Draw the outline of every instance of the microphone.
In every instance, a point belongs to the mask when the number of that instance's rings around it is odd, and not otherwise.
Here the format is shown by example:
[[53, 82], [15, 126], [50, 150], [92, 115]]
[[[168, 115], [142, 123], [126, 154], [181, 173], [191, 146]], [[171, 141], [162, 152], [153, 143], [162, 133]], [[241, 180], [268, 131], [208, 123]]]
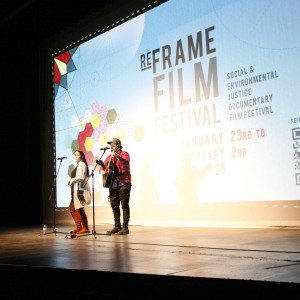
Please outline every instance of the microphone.
[[59, 160], [67, 159], [67, 157], [61, 157], [59, 158], [56, 159]]
[[103, 147], [105, 148], [100, 148], [100, 150], [104, 150], [104, 151], [110, 148], [108, 147]]

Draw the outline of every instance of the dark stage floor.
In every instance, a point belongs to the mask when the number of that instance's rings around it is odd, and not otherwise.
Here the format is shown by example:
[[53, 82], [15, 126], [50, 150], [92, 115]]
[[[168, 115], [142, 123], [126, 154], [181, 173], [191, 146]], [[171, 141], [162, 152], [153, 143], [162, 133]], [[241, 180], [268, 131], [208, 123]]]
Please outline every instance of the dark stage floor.
[[0, 293], [1, 299], [20, 299], [26, 297], [33, 299], [56, 299], [60, 297], [74, 299], [91, 296], [95, 299], [175, 299], [189, 297], [211, 299], [228, 297], [238, 299], [265, 299], [273, 293], [272, 299], [300, 299], [300, 228], [180, 228], [131, 226], [129, 235], [121, 236], [104, 234], [112, 225], [95, 226], [95, 233], [71, 239], [66, 238], [67, 233], [74, 227], [68, 226], [56, 226], [56, 235], [51, 227], [45, 235], [40, 235], [43, 228], [1, 228], [0, 233], [0, 268], [2, 276]]

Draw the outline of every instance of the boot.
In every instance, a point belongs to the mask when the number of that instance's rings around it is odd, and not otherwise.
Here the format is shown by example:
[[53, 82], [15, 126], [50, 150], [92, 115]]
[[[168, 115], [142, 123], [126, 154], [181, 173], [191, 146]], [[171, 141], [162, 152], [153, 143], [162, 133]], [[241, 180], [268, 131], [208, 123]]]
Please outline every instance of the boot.
[[71, 216], [72, 216], [75, 222], [76, 228], [71, 231], [70, 233], [75, 233], [79, 232], [82, 228], [81, 220], [78, 210], [74, 210], [76, 211], [71, 212]]
[[89, 233], [90, 231], [89, 229], [87, 216], [83, 208], [79, 209], [78, 211], [81, 218], [82, 227], [80, 231], [77, 232], [77, 234]]
[[116, 234], [120, 235], [124, 235], [129, 234], [129, 231], [128, 226], [123, 225], [122, 229]]
[[121, 229], [120, 214], [121, 213], [116, 212], [112, 213], [114, 214], [114, 218], [115, 224], [113, 228], [111, 229], [113, 230], [107, 231], [107, 234], [114, 234], [118, 233]]
[[112, 229], [113, 230], [107, 231], [107, 234], [115, 234], [120, 232], [121, 228], [121, 224], [118, 225], [117, 223]]
[[129, 223], [130, 215], [130, 210], [128, 206], [128, 209], [123, 209], [123, 226], [121, 230], [116, 234], [120, 235], [124, 235], [129, 234], [128, 223]]
[[84, 225], [83, 224], [81, 230], [76, 233], [79, 234], [90, 233], [89, 227], [87, 227]]

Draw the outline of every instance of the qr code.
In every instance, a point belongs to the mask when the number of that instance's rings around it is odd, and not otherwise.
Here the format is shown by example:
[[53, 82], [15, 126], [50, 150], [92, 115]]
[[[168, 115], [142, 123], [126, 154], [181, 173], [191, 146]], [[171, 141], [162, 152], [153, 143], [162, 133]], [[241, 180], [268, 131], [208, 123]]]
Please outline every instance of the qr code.
[[295, 165], [295, 169], [296, 173], [295, 172], [296, 178], [296, 185], [300, 185], [300, 172], [297, 171], [300, 170], [300, 127], [297, 128], [293, 128], [292, 131], [293, 146], [294, 152]]

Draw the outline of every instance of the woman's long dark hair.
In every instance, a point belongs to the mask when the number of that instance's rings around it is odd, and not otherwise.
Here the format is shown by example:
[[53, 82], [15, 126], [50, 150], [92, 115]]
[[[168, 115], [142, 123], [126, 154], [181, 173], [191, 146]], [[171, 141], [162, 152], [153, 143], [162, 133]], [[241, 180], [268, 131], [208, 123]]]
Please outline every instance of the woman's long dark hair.
[[87, 176], [89, 176], [89, 170], [87, 162], [85, 156], [84, 152], [80, 150], [76, 150], [75, 152], [74, 150], [74, 155], [76, 151], [77, 152], [80, 153], [81, 160], [86, 164], [87, 170]]

